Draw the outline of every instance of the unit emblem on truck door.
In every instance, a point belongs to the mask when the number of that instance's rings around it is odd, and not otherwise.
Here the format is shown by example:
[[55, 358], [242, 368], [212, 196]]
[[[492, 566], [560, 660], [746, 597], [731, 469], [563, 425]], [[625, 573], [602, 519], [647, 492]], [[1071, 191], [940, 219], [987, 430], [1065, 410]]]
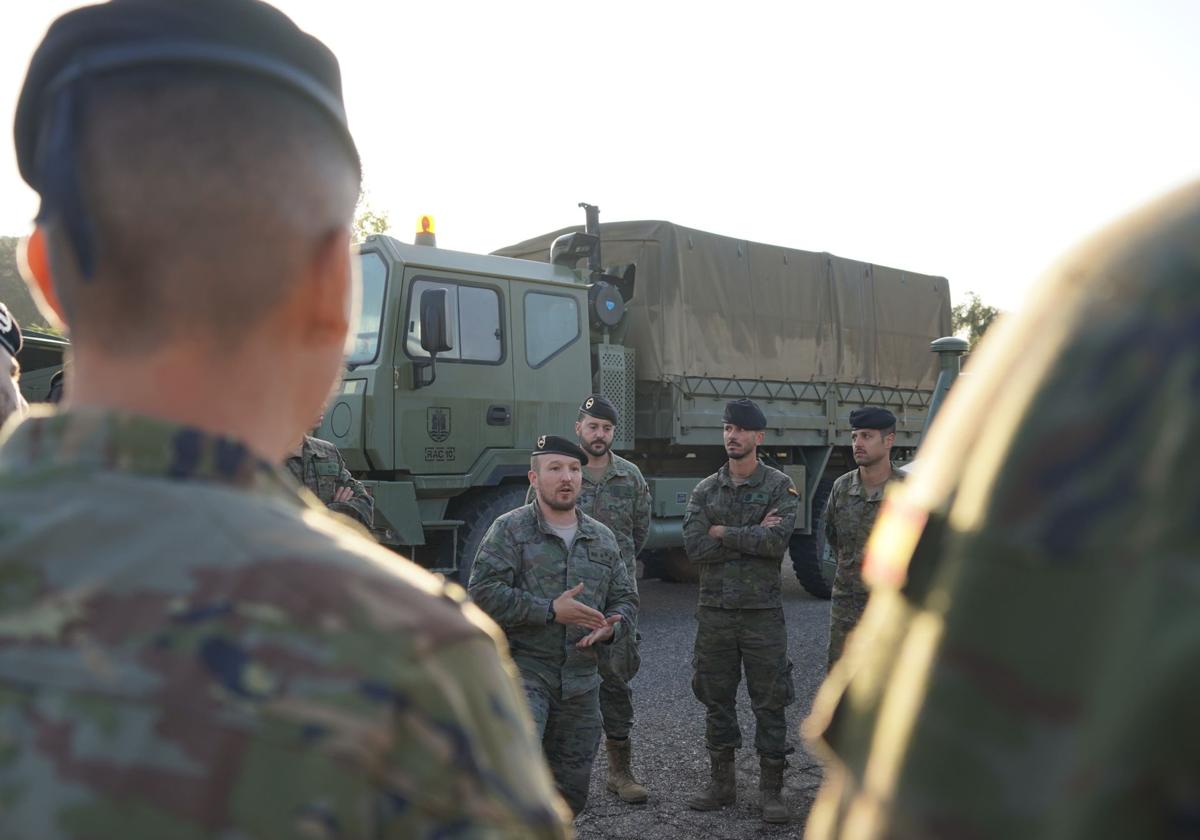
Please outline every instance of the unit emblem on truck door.
[[427, 411], [427, 429], [429, 437], [436, 443], [442, 443], [449, 438], [451, 430], [451, 412], [449, 408], [443, 407], [430, 407]]

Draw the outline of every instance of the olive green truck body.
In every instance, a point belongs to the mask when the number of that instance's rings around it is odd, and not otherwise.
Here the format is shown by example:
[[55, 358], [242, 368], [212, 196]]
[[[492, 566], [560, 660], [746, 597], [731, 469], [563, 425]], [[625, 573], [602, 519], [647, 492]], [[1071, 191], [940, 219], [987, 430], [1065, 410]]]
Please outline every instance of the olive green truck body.
[[372, 236], [359, 248], [363, 283], [362, 317], [345, 374], [318, 433], [339, 446], [351, 470], [369, 484], [375, 497], [377, 535], [431, 568], [465, 575], [484, 531], [496, 516], [522, 502], [527, 488], [528, 453], [539, 434], [572, 434], [581, 400], [590, 392], [603, 392], [620, 410], [614, 449], [640, 466], [652, 490], [654, 519], [643, 559], [662, 573], [686, 575], [681, 528], [687, 497], [696, 483], [723, 463], [722, 408], [728, 399], [746, 396], [758, 402], [768, 418], [763, 452], [793, 477], [803, 499], [790, 552], [799, 578], [811, 592], [827, 595], [812, 534], [831, 479], [848, 468], [849, 412], [863, 405], [884, 405], [898, 416], [896, 447], [902, 461], [916, 448], [929, 414], [940, 367], [929, 343], [951, 332], [951, 305], [947, 280], [836, 257], [729, 238], [656, 221], [596, 225], [592, 217], [587, 233], [572, 227], [481, 256]]

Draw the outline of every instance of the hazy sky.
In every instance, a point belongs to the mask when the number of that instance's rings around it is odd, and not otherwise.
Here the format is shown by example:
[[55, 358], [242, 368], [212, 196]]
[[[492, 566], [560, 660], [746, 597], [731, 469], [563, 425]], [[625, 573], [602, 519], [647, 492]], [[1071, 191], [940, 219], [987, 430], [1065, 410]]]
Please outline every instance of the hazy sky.
[[[351, 124], [363, 155], [370, 204], [391, 217], [393, 235], [409, 241], [419, 213], [435, 214], [441, 246], [483, 252], [583, 220], [578, 201], [599, 204], [603, 220], [657, 218], [743, 238], [846, 256], [949, 277], [956, 299], [970, 289], [1002, 307], [1015, 308], [1041, 269], [1084, 234], [1161, 191], [1200, 175], [1200, 4], [1189, 0], [994, 3], [932, 2], [783, 3], [551, 2], [370, 2], [366, 0], [282, 0], [277, 4], [340, 56]], [[0, 36], [0, 107], [8, 126], [30, 54], [51, 20], [77, 3], [41, 0], [8, 9]], [[0, 152], [0, 233], [25, 233], [37, 200], [19, 179], [9, 141]]]

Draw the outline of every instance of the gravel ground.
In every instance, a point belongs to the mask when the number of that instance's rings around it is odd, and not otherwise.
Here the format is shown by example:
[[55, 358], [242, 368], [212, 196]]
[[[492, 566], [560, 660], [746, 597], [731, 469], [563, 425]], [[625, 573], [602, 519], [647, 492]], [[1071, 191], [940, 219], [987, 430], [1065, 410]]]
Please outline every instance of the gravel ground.
[[686, 799], [707, 781], [709, 764], [704, 744], [704, 709], [692, 695], [690, 663], [695, 632], [696, 585], [667, 583], [657, 580], [638, 581], [641, 597], [642, 667], [633, 684], [635, 716], [633, 764], [637, 777], [651, 792], [647, 805], [626, 805], [604, 788], [606, 762], [603, 745], [597, 755], [588, 807], [575, 823], [580, 840], [662, 840], [666, 838], [728, 838], [799, 837], [821, 778], [820, 766], [806, 753], [797, 732], [823, 676], [828, 637], [829, 603], [805, 594], [790, 572], [790, 562], [784, 561], [783, 602], [796, 687], [796, 701], [788, 710], [788, 724], [796, 752], [789, 757], [785, 793], [793, 818], [791, 825], [769, 826], [760, 820], [757, 757], [753, 749], [754, 720], [743, 680], [738, 707], [745, 746], [737, 752], [738, 804], [716, 812], [698, 812], [687, 808]]

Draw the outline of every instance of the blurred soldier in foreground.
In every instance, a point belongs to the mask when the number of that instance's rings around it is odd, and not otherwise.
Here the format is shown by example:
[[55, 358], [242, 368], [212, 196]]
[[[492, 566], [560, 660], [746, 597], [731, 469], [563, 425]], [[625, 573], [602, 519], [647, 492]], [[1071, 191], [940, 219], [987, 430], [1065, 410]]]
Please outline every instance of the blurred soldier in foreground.
[[708, 787], [687, 802], [695, 810], [714, 810], [736, 802], [734, 752], [742, 743], [735, 702], [743, 664], [756, 723], [755, 746], [760, 758], [763, 820], [783, 824], [790, 818], [781, 790], [788, 751], [785, 711], [795, 698], [781, 599], [780, 565], [791, 535], [798, 506], [798, 493], [789, 476], [758, 461], [757, 453], [767, 421], [760, 408], [748, 399], [728, 402], [724, 415], [724, 439], [728, 462], [694, 488], [683, 523], [686, 552], [700, 569], [698, 623], [693, 662], [693, 692], [706, 708], [706, 744], [710, 754], [712, 778]]
[[57, 415], [34, 411], [0, 446], [0, 722], [0, 835], [5, 838], [116, 837], [421, 837], [447, 835], [562, 837], [568, 833], [497, 627], [452, 588], [327, 516], [277, 466], [320, 409], [341, 364], [353, 286], [348, 229], [359, 188], [358, 158], [345, 123], [337, 62], [328, 50], [272, 8], [249, 0], [117, 0], [60, 17], [35, 53], [18, 105], [15, 134], [20, 171], [43, 199], [27, 262], [48, 302], [67, 321], [74, 344], [64, 407]]
[[972, 377], [951, 394], [913, 476], [888, 499], [869, 543], [863, 575], [874, 591], [854, 640], [823, 687], [805, 731], [825, 744], [828, 776], [809, 821], [809, 838], [1180, 838], [1200, 835], [1200, 610], [1200, 485], [1194, 479], [1200, 465], [1200, 187], [1198, 182], [1115, 225], [1058, 265], [1017, 320], [1001, 325], [971, 362]]
[[575, 507], [588, 455], [572, 442], [560, 437], [542, 436], [532, 452], [529, 479], [536, 493], [535, 501], [499, 517], [485, 535], [473, 564], [469, 589], [473, 600], [506, 630], [514, 658], [524, 679], [526, 697], [557, 785], [576, 815], [586, 806], [592, 765], [601, 733], [597, 645], [612, 644], [633, 629], [639, 599], [611, 530]]
[[369, 530], [373, 527], [374, 500], [362, 483], [351, 475], [338, 449], [334, 444], [306, 434], [285, 460], [285, 465], [295, 478], [315, 494], [321, 502], [333, 511], [350, 516]]
[[877, 516], [888, 482], [903, 480], [904, 475], [891, 464], [890, 455], [895, 438], [896, 417], [889, 411], [875, 406], [852, 410], [849, 417], [853, 452], [856, 469], [841, 476], [834, 483], [823, 515], [826, 539], [836, 555], [837, 569], [832, 589], [828, 668], [841, 656], [848, 635], [858, 622], [865, 608], [868, 594], [861, 577], [861, 564], [866, 543]]
[[4, 304], [0, 301], [0, 426], [13, 415], [23, 416], [29, 407], [19, 389], [20, 367], [17, 357], [22, 347], [22, 336], [19, 324]]
[[[588, 455], [577, 505], [580, 510], [609, 527], [616, 538], [632, 585], [636, 588], [636, 558], [645, 542], [651, 517], [649, 489], [638, 467], [611, 451], [618, 414], [615, 406], [602, 395], [592, 394], [581, 404], [575, 430], [580, 445]], [[639, 639], [635, 625], [630, 625], [617, 641], [598, 648], [598, 664], [601, 680], [599, 700], [606, 741], [608, 761], [607, 789], [626, 802], [639, 803], [647, 801], [648, 793], [632, 774], [630, 736], [633, 723], [632, 691], [629, 684], [640, 668]], [[531, 486], [526, 502], [536, 499], [536, 490]]]

